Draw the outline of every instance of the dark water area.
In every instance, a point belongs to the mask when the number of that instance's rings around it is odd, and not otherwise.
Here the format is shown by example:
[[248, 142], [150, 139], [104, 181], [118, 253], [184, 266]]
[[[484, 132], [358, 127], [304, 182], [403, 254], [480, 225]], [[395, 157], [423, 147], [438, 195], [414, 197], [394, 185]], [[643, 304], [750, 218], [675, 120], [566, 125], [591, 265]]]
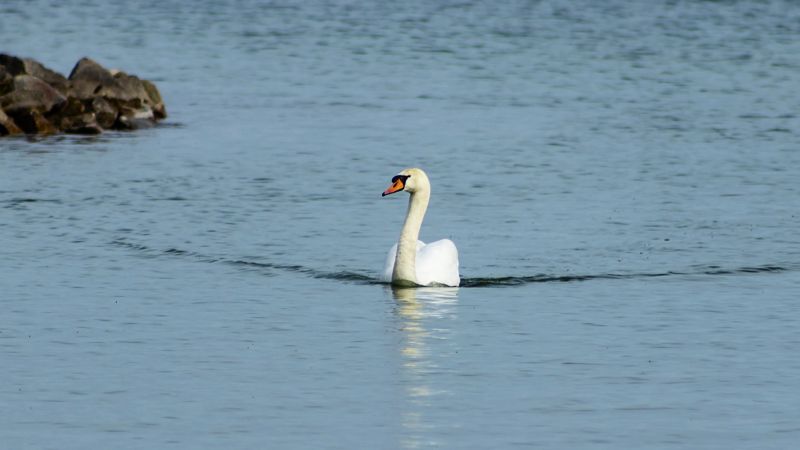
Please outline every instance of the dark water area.
[[[64, 74], [83, 56], [155, 81], [170, 113], [162, 125], [133, 133], [0, 139], [0, 367], [0, 447], [17, 449], [154, 448], [792, 448], [800, 439], [800, 310], [800, 240], [798, 236], [800, 197], [800, 9], [790, 1], [560, 2], [241, 2], [5, 2], [0, 5], [0, 51], [31, 57]], [[406, 200], [379, 195], [398, 170], [423, 166], [432, 181], [432, 197], [420, 239], [452, 238], [460, 252], [462, 284], [459, 288], [394, 289], [377, 281], [387, 251], [399, 236]]]

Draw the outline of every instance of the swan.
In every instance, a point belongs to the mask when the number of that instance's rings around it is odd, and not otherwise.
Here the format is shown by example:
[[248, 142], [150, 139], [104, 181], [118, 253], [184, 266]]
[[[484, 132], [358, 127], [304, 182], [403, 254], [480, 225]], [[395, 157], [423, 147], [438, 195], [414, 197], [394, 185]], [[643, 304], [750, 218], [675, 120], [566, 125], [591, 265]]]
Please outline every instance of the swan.
[[382, 193], [383, 197], [403, 190], [410, 194], [408, 208], [398, 243], [389, 250], [381, 280], [397, 285], [417, 285], [428, 286], [433, 285], [458, 286], [460, 282], [458, 252], [454, 243], [447, 238], [426, 244], [418, 239], [420, 229], [430, 198], [430, 182], [425, 172], [418, 168], [410, 168], [402, 171], [392, 178], [392, 185]]

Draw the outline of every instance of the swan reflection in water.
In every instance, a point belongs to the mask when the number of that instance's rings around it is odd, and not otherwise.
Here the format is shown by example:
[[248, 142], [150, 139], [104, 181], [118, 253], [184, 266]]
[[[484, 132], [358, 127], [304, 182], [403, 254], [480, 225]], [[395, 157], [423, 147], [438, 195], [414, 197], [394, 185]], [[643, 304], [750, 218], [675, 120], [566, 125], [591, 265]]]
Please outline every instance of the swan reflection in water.
[[[406, 433], [402, 442], [403, 448], [415, 448], [430, 442], [430, 435], [423, 439], [426, 430], [435, 429], [435, 424], [424, 415], [426, 411], [435, 410], [437, 396], [453, 394], [444, 387], [445, 380], [439, 378], [443, 372], [442, 358], [446, 358], [457, 350], [443, 343], [449, 339], [452, 328], [450, 323], [456, 316], [456, 306], [458, 298], [458, 288], [447, 288], [441, 287], [431, 288], [421, 287], [413, 288], [391, 287], [392, 292], [396, 305], [395, 312], [399, 320], [402, 339], [399, 348], [400, 359], [402, 367], [400, 383], [404, 390], [404, 409], [401, 423]], [[432, 340], [436, 345], [436, 352], [431, 351], [429, 347]]]

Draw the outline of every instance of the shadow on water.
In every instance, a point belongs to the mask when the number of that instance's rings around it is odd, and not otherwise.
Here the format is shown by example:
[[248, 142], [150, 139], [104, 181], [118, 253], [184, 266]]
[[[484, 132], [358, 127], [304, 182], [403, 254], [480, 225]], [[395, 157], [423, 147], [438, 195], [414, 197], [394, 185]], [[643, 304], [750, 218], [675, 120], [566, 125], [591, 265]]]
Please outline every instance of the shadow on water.
[[[680, 276], [708, 276], [780, 273], [800, 270], [800, 264], [792, 264], [778, 265], [769, 264], [734, 268], [726, 268], [715, 265], [695, 265], [686, 270], [676, 271], [629, 273], [614, 273], [587, 275], [556, 275], [540, 274], [528, 276], [486, 277], [465, 277], [461, 279], [460, 288], [510, 287], [536, 283], [567, 282], [580, 282], [596, 280], [619, 280]], [[245, 269], [263, 272], [271, 276], [275, 270], [302, 274], [313, 278], [334, 280], [353, 283], [386, 285], [389, 284], [372, 275], [349, 271], [327, 272], [300, 265], [215, 257], [195, 252], [173, 248], [162, 250], [156, 249], [122, 239], [116, 239], [110, 244], [139, 252], [144, 257], [162, 257], [169, 256], [189, 258], [199, 262], [225, 264], [239, 267]], [[436, 290], [446, 290], [437, 286]]]
[[[439, 351], [430, 351], [428, 347], [432, 339], [440, 343], [448, 338], [451, 329], [448, 325], [456, 316], [456, 307], [459, 288], [397, 288], [391, 287], [391, 292], [396, 305], [395, 312], [402, 338], [398, 343], [398, 355], [401, 368], [403, 392], [402, 418], [401, 423], [404, 431], [401, 442], [403, 448], [418, 448], [425, 440], [430, 439], [430, 429], [433, 423], [426, 415], [426, 411], [434, 409], [440, 397], [452, 394], [440, 383], [436, 383], [438, 364], [435, 358]], [[431, 322], [435, 322], [435, 326], [431, 327]]]

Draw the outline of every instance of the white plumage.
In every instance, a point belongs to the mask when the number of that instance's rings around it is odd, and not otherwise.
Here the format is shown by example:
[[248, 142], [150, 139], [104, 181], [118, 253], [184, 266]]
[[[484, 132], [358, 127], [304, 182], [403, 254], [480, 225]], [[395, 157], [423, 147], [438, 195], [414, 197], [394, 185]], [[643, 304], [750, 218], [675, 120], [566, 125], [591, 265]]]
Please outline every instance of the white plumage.
[[[427, 244], [419, 240], [417, 242], [416, 268], [417, 284], [424, 286], [439, 284], [449, 286], [458, 286], [460, 282], [458, 252], [454, 242], [448, 239], [443, 239]], [[381, 281], [391, 282], [397, 251], [397, 243], [390, 248], [387, 256]]]
[[452, 240], [444, 239], [427, 244], [418, 239], [419, 231], [429, 202], [430, 192], [430, 184], [424, 171], [417, 168], [403, 170], [393, 178], [393, 185], [384, 192], [384, 196], [403, 190], [410, 193], [409, 205], [399, 241], [389, 250], [381, 279], [396, 284], [409, 284], [427, 286], [435, 285], [458, 286], [460, 282], [458, 251]]

